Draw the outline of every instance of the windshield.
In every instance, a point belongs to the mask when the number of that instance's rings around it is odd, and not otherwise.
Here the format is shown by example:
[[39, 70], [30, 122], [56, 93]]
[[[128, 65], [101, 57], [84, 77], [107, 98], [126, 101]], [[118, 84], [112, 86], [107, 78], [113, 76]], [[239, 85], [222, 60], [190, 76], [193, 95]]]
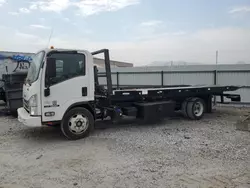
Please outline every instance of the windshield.
[[30, 68], [29, 68], [26, 80], [28, 83], [32, 83], [37, 80], [38, 77], [41, 64], [44, 57], [44, 51], [40, 51], [42, 52], [39, 52], [32, 57], [32, 62], [31, 60]]

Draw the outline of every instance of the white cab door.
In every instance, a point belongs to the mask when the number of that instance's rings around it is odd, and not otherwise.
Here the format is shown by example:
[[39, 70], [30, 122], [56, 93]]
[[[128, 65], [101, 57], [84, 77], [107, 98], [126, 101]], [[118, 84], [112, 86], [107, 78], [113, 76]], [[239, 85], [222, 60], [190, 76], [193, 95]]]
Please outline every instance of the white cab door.
[[62, 118], [65, 112], [71, 105], [82, 102], [87, 101], [94, 101], [94, 85], [93, 64], [93, 60], [91, 55], [85, 52], [75, 51], [53, 51], [46, 55], [48, 57], [56, 59], [56, 75], [50, 79], [49, 94], [47, 97], [45, 93], [46, 84], [45, 86], [46, 74], [46, 66], [47, 60], [44, 66], [45, 70], [43, 72], [43, 81], [41, 87], [41, 94], [42, 98], [41, 102], [42, 106], [42, 121], [45, 122], [60, 121]]

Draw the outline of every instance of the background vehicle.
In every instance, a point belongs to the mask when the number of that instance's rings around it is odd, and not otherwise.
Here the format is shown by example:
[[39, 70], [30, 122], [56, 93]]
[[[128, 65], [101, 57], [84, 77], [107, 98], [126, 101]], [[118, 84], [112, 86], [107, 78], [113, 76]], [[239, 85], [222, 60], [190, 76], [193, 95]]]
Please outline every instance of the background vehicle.
[[18, 108], [22, 106], [22, 90], [23, 84], [27, 74], [33, 54], [32, 53], [10, 52], [0, 52], [0, 100], [4, 101], [6, 105], [6, 109], [10, 112], [12, 113], [16, 113], [17, 109]]
[[[105, 49], [90, 53], [88, 51], [64, 49], [44, 49], [37, 53], [34, 57], [29, 69], [27, 77], [23, 87], [23, 107], [18, 109], [18, 120], [28, 126], [35, 127], [40, 127], [44, 125], [52, 126], [60, 123], [61, 130], [66, 137], [70, 139], [79, 139], [87, 136], [94, 128], [95, 121], [109, 117], [115, 122], [124, 116], [132, 116], [143, 119], [147, 121], [151, 121], [171, 115], [177, 110], [181, 110], [184, 116], [193, 120], [200, 120], [206, 111], [208, 113], [212, 111], [212, 95], [230, 98], [235, 101], [240, 101], [240, 96], [236, 95], [224, 94], [225, 91], [236, 91], [240, 87], [234, 86], [207, 86], [203, 85], [195, 86], [170, 86], [158, 88], [154, 87], [148, 88], [128, 87], [113, 88], [112, 83], [109, 54], [109, 50]], [[93, 56], [104, 53], [105, 67], [106, 72], [98, 75], [98, 71], [93, 62]], [[105, 77], [107, 82], [105, 85], [100, 85], [98, 81], [98, 77]]]

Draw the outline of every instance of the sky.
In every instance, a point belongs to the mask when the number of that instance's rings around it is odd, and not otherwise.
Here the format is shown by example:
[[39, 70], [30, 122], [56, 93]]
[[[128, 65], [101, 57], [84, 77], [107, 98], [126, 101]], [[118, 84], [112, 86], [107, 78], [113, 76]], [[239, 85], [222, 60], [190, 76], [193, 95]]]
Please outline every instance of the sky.
[[110, 49], [111, 58], [115, 60], [128, 62], [132, 63], [136, 66], [147, 65], [155, 61], [181, 61], [203, 63], [215, 63], [215, 56], [217, 49], [219, 53], [219, 63], [236, 63], [240, 61], [250, 63], [250, 0], [132, 0], [0, 0], [0, 50], [5, 51], [36, 52], [41, 49], [52, 45], [57, 48], [74, 48], [92, 51], [104, 48]]

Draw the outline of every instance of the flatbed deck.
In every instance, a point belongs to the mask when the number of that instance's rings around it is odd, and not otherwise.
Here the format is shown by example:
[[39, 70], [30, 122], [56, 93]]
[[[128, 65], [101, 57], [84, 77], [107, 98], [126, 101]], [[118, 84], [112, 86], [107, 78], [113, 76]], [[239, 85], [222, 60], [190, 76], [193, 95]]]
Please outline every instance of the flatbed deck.
[[157, 88], [151, 87], [153, 88], [145, 88], [123, 89], [113, 90], [111, 95], [108, 98], [110, 104], [115, 105], [121, 106], [124, 104], [129, 103], [132, 105], [137, 102], [142, 102], [144, 103], [156, 101], [175, 101], [178, 109], [183, 102], [189, 98], [193, 98], [198, 97], [203, 99], [208, 105], [209, 111], [211, 111], [212, 96], [220, 96], [220, 103], [224, 103], [226, 97], [227, 98], [234, 102], [242, 101], [240, 95], [236, 94], [230, 94], [226, 93], [226, 92], [239, 90], [237, 89], [241, 88], [237, 86], [230, 86], [208, 85], [192, 85], [194, 86], [173, 87]]
[[148, 88], [137, 88], [131, 89], [133, 88], [127, 89], [123, 89], [113, 90], [113, 92], [114, 96], [117, 92], [121, 92], [126, 93], [133, 91], [137, 91], [142, 93], [142, 95], [147, 95], [151, 92], [149, 91], [175, 91], [179, 92], [186, 91], [199, 90], [199, 89], [203, 91], [206, 90], [209, 92], [219, 92], [230, 91], [234, 91], [240, 88], [241, 87], [233, 86], [228, 86], [210, 85], [193, 85], [193, 86], [175, 87], [164, 87], [154, 88], [156, 87]]
[[[184, 117], [194, 120], [201, 119], [204, 113], [212, 113], [212, 104], [214, 96], [219, 96], [221, 100], [221, 103], [224, 103], [224, 98], [228, 98], [232, 101], [241, 101], [240, 95], [234, 94], [228, 94], [228, 92], [240, 89], [242, 87], [227, 85], [229, 86], [211, 85], [125, 85], [113, 84], [112, 81], [108, 50], [102, 50], [92, 53], [94, 55], [104, 53], [105, 65], [105, 73], [98, 73], [97, 67], [94, 67], [95, 83], [95, 95], [96, 107], [100, 109], [101, 112], [98, 117], [102, 119], [109, 115], [112, 120], [116, 121], [124, 115], [127, 116], [133, 116], [149, 121], [156, 119], [160, 119], [163, 117], [170, 116], [175, 111], [181, 111]], [[102, 77], [106, 78], [106, 82], [104, 85], [100, 84], [98, 78]]]

